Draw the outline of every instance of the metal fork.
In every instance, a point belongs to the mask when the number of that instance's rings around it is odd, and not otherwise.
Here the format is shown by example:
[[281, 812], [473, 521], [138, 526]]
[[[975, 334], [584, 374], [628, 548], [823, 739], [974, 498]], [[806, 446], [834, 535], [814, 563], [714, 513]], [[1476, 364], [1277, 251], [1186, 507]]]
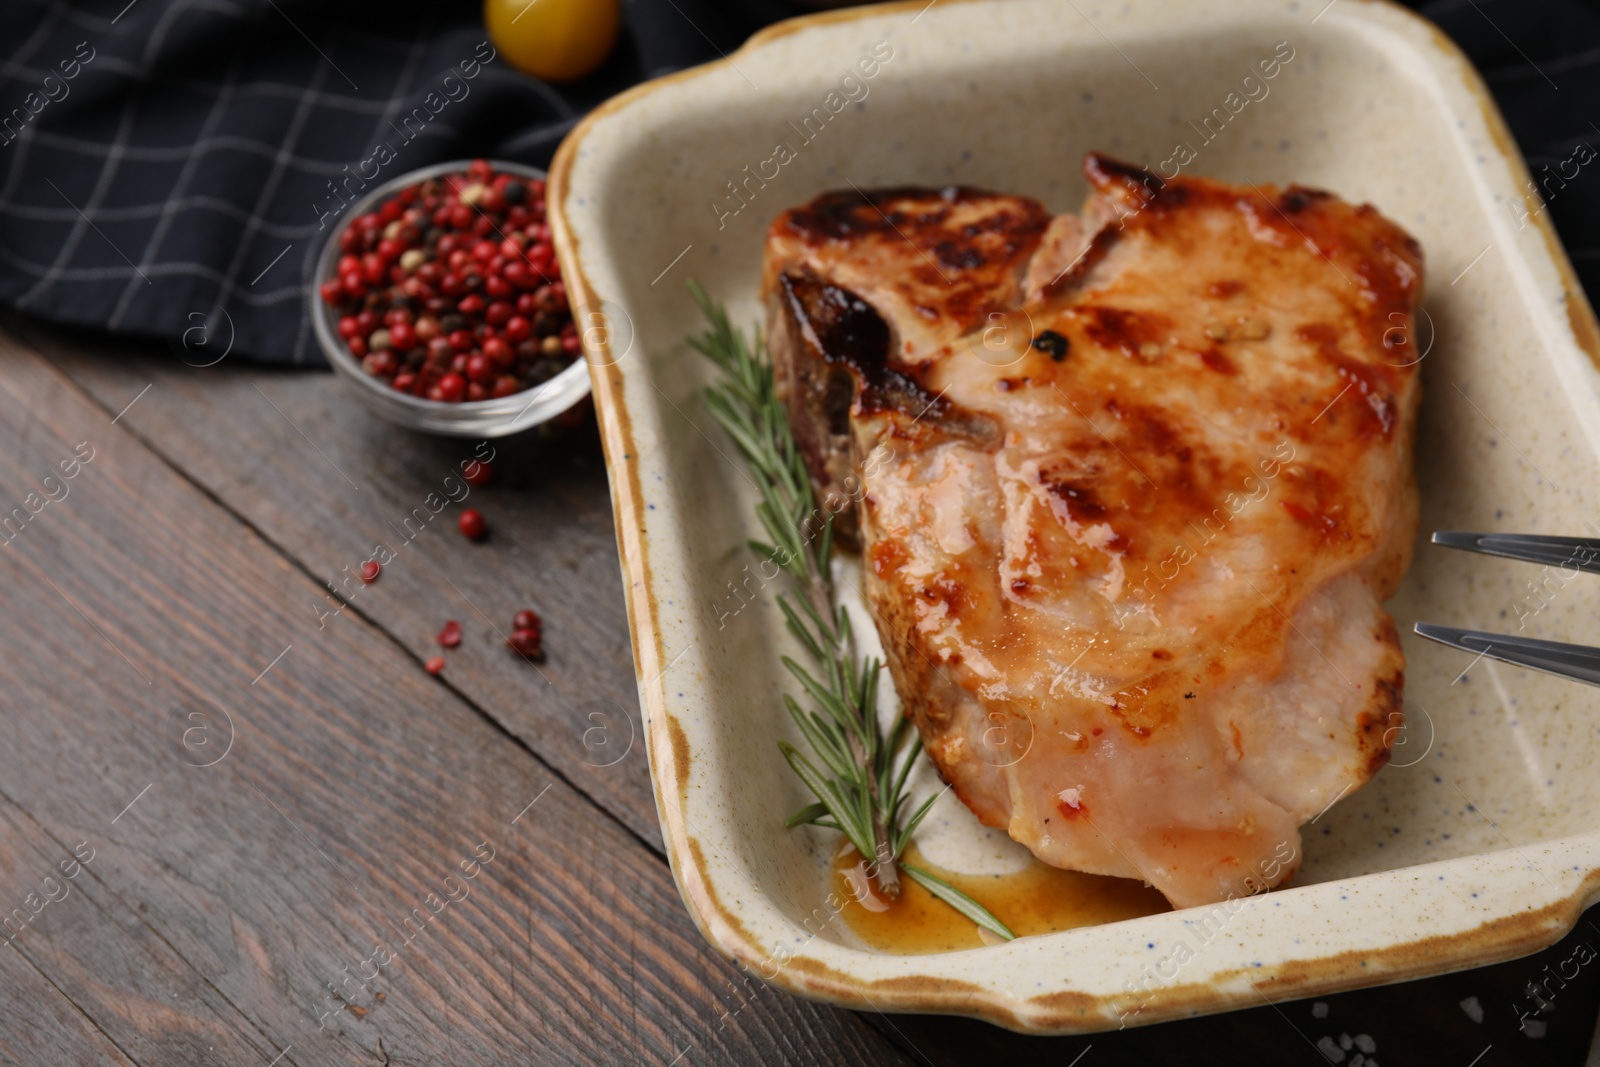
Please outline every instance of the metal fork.
[[[1600, 686], [1600, 648], [1417, 622], [1415, 632], [1428, 639], [1468, 652], [1517, 666]], [[1440, 531], [1433, 534], [1432, 543], [1466, 551], [1600, 574], [1600, 539], [1520, 534], [1500, 534]]]

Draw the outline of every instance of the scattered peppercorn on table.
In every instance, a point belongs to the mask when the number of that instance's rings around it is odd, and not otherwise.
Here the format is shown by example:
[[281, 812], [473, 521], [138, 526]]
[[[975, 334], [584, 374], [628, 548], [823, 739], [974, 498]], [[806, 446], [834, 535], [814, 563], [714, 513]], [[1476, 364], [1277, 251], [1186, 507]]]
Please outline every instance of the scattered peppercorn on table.
[[1031, 1039], [960, 1018], [843, 1013], [771, 990], [712, 953], [684, 910], [663, 855], [644, 749], [604, 465], [592, 425], [489, 442], [421, 436], [378, 421], [324, 373], [183, 367], [161, 352], [112, 350], [9, 317], [0, 334], [0, 488], [21, 503], [63, 455], [90, 455], [65, 495], [7, 525], [3, 669], [9, 742], [0, 747], [0, 886], [9, 952], [0, 952], [0, 1061], [28, 1064], [731, 1064], [1256, 1063], [1507, 1064], [1581, 1064], [1600, 1001], [1600, 970], [1567, 965], [1600, 936], [1588, 921], [1542, 955], [1421, 982], [1092, 1037]]

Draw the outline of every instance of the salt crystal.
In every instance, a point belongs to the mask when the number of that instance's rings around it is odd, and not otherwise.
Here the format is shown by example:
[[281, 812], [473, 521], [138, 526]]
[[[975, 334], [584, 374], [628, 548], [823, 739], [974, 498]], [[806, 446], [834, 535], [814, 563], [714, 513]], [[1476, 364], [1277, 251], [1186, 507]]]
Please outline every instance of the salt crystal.
[[1539, 1039], [1545, 1036], [1547, 1032], [1547, 1025], [1543, 1020], [1531, 1019], [1524, 1022], [1522, 1028], [1523, 1033], [1529, 1038], [1534, 1039]]
[[1324, 1036], [1317, 1041], [1317, 1047], [1331, 1063], [1341, 1063], [1346, 1058], [1344, 1052], [1340, 1050], [1332, 1037]]
[[1340, 1048], [1347, 1051], [1353, 1047], [1353, 1042], [1349, 1035], [1345, 1033], [1340, 1033], [1338, 1041]]
[[1375, 1052], [1376, 1048], [1376, 1042], [1370, 1035], [1363, 1033], [1355, 1036], [1353, 1040], [1356, 1047], [1365, 1053], [1369, 1054]]
[[1316, 1018], [1326, 1018], [1329, 1012], [1329, 1006], [1324, 1002], [1315, 1002], [1312, 1006], [1312, 1015]]
[[1473, 996], [1461, 1001], [1459, 1005], [1465, 1014], [1476, 1023], [1481, 1024], [1485, 1016], [1484, 1010], [1477, 997]]

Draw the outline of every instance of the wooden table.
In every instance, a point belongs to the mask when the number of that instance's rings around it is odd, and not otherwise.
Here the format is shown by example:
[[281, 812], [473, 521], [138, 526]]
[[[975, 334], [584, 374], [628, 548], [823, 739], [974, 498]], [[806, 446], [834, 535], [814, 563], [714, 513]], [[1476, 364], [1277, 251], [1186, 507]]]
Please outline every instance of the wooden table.
[[[456, 533], [457, 504], [430, 510], [477, 443], [413, 435], [374, 421], [328, 373], [279, 373], [230, 362], [195, 370], [158, 349], [66, 335], [11, 316], [0, 332], [0, 512], [29, 505], [0, 539], [5, 594], [0, 659], [6, 741], [0, 745], [0, 901], [11, 951], [0, 951], [0, 1061], [18, 1064], [264, 1065], [277, 1064], [928, 1064], [1325, 1064], [1318, 1040], [1370, 1038], [1380, 1064], [1583, 1064], [1600, 1002], [1600, 964], [1546, 995], [1541, 1038], [1517, 1032], [1525, 986], [1586, 941], [1600, 948], [1600, 917], [1542, 956], [1437, 979], [1117, 1033], [1052, 1039], [1022, 1037], [965, 1019], [848, 1013], [760, 987], [710, 950], [687, 918], [664, 857], [648, 780], [603, 460], [591, 424], [555, 440], [498, 441], [497, 482], [469, 493], [493, 532], [478, 546]], [[522, 606], [544, 615], [548, 661], [536, 668], [507, 650], [501, 635]], [[440, 626], [453, 617], [466, 633], [439, 678], [424, 673]], [[371, 586], [349, 578], [381, 543], [395, 556]], [[76, 451], [90, 457], [71, 481], [40, 482]], [[1481, 1023], [1460, 1005], [1477, 997]]]

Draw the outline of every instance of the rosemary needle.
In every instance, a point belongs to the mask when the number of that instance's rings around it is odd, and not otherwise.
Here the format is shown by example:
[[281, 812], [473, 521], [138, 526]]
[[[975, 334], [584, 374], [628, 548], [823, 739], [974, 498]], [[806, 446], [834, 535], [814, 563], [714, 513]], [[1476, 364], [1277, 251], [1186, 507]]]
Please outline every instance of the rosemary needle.
[[709, 326], [689, 343], [718, 367], [719, 379], [705, 390], [705, 405], [734, 442], [762, 494], [755, 511], [768, 540], [750, 542], [750, 547], [790, 576], [792, 589], [776, 598], [789, 629], [805, 651], [809, 666], [785, 656], [782, 664], [798, 684], [809, 706], [786, 693], [782, 700], [811, 754], [781, 739], [779, 751], [816, 799], [786, 820], [786, 827], [813, 825], [841, 832], [864, 858], [881, 893], [891, 898], [899, 896], [901, 872], [978, 925], [1009, 941], [1015, 935], [980, 904], [942, 880], [900, 860], [915, 831], [938, 794], [911, 810], [905, 788], [911, 768], [922, 750], [920, 738], [903, 717], [886, 730], [876, 711], [881, 661], [858, 656], [847, 612], [838, 604], [829, 565], [833, 535], [833, 515], [817, 506], [807, 467], [796, 446], [785, 407], [777, 396], [772, 366], [758, 332], [747, 339], [695, 281], [688, 284]]

